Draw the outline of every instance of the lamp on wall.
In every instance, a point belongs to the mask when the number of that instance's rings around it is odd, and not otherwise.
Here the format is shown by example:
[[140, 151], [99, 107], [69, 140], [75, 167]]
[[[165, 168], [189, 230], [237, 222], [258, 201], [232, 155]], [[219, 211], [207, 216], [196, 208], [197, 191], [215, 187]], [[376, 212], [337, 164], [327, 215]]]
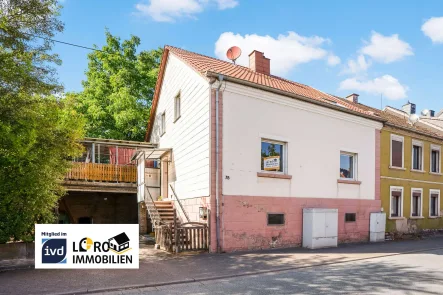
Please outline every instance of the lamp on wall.
[[206, 220], [207, 218], [207, 214], [208, 210], [207, 207], [199, 207], [199, 215], [200, 219], [202, 219]]

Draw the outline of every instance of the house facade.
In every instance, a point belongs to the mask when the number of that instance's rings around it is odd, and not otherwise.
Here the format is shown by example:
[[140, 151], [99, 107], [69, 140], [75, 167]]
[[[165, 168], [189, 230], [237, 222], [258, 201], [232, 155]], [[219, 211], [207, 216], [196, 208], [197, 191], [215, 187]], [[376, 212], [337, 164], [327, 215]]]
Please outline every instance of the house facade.
[[441, 195], [443, 187], [442, 161], [441, 157], [443, 141], [442, 131], [424, 121], [420, 121], [414, 125], [407, 123], [410, 112], [410, 108], [406, 105], [405, 111], [398, 110], [388, 107], [384, 112], [388, 121], [382, 130], [381, 135], [381, 195], [382, 205], [387, 215], [387, 232], [394, 233], [413, 233], [423, 230], [442, 229], [443, 225], [441, 201]]
[[270, 60], [257, 50], [250, 54], [250, 67], [245, 67], [172, 47], [166, 45], [163, 57], [151, 113], [151, 118], [145, 139], [161, 148], [172, 150], [161, 158], [161, 195], [163, 199], [180, 202], [192, 221], [206, 222], [201, 213], [203, 208], [209, 211], [211, 251], [229, 251], [301, 245], [303, 208], [325, 208], [338, 209], [338, 242], [368, 241], [370, 213], [381, 211], [380, 188], [380, 153], [381, 131], [384, 119], [351, 103], [357, 98], [351, 95], [349, 101], [332, 96], [308, 86], [270, 75]]

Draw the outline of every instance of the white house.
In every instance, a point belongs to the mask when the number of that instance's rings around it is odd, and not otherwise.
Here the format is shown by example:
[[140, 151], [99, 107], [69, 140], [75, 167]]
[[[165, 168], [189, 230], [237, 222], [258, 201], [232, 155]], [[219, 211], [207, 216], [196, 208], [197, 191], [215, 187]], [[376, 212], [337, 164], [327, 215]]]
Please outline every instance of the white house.
[[162, 159], [162, 196], [174, 201], [173, 192], [167, 187], [171, 184], [193, 222], [199, 220], [199, 207], [207, 207], [210, 212], [211, 250], [232, 251], [236, 250], [300, 245], [302, 234], [302, 210], [307, 207], [338, 208], [338, 238], [341, 242], [367, 240], [369, 235], [369, 213], [380, 211], [380, 132], [384, 121], [372, 113], [359, 108], [358, 95], [351, 95], [346, 100], [330, 95], [308, 86], [271, 75], [270, 61], [261, 52], [253, 51], [250, 55], [250, 68], [172, 47], [165, 46], [149, 124], [145, 140], [158, 144], [159, 148], [172, 149]]

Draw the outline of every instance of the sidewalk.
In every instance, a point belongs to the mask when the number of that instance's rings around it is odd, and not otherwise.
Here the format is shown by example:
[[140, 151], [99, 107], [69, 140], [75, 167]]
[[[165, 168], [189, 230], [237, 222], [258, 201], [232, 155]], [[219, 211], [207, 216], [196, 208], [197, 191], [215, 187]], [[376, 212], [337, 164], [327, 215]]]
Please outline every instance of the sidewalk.
[[186, 254], [174, 255], [154, 250], [150, 247], [144, 247], [140, 249], [140, 270], [41, 270], [29, 269], [0, 272], [0, 294], [46, 294], [50, 293], [65, 294], [74, 294], [107, 290], [116, 290], [121, 288], [142, 287], [209, 280], [215, 278], [223, 278], [270, 272], [360, 260], [411, 252], [418, 252], [430, 249], [443, 248], [443, 236], [421, 240], [405, 241], [395, 241], [382, 243], [348, 244], [335, 248], [316, 250], [309, 250], [301, 248], [280, 249], [224, 254]]

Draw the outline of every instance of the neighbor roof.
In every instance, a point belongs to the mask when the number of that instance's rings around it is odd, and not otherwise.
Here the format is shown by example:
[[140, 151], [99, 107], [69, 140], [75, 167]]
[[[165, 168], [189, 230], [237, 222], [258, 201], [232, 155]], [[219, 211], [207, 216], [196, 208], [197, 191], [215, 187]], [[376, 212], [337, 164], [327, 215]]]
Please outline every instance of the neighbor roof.
[[[408, 114], [403, 111], [389, 106], [382, 110], [370, 107], [360, 103], [348, 102], [362, 109], [369, 112], [373, 112], [377, 116], [379, 116], [387, 122], [384, 124], [403, 129], [409, 131], [418, 133], [422, 135], [429, 136], [442, 140], [443, 138], [443, 131], [428, 125], [420, 121], [413, 125], [409, 123]], [[336, 98], [344, 100], [346, 99], [335, 96]], [[421, 121], [424, 118], [420, 118]]]
[[[207, 56], [188, 51], [168, 45], [164, 48], [160, 69], [150, 116], [152, 120], [154, 119], [165, 66], [168, 54], [172, 53], [201, 75], [206, 78], [208, 72], [219, 74], [242, 81], [252, 83], [258, 86], [263, 86], [270, 90], [274, 89], [285, 93], [289, 95], [296, 95], [308, 99], [308, 101], [332, 105], [337, 105], [344, 108], [342, 111], [350, 112], [380, 121], [379, 117], [373, 116], [373, 112], [368, 112], [349, 102], [338, 98], [332, 95], [323, 92], [309, 86], [272, 75], [268, 75], [256, 72], [244, 66], [236, 65], [232, 63]], [[149, 140], [152, 129], [153, 122], [150, 120], [145, 140]]]

